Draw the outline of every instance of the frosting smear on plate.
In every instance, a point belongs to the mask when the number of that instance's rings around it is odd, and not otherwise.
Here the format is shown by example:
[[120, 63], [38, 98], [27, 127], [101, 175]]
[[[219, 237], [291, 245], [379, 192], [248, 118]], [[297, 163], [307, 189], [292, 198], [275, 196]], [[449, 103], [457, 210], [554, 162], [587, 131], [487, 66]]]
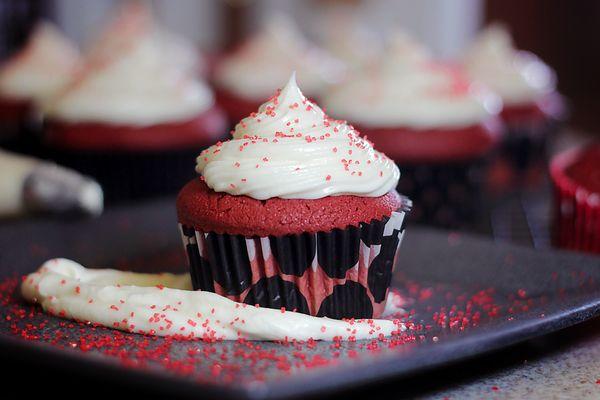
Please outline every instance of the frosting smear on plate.
[[88, 269], [71, 260], [58, 258], [47, 261], [35, 272], [27, 276], [20, 287], [26, 301], [40, 304], [44, 311], [61, 317], [94, 323], [108, 327], [134, 333], [162, 336], [176, 336], [188, 339], [223, 340], [236, 340], [242, 338], [248, 340], [331, 340], [338, 339], [347, 340], [377, 338], [382, 334], [387, 336], [405, 329], [398, 321], [386, 320], [338, 320], [311, 316], [295, 312], [258, 307], [235, 302], [217, 294], [204, 291], [193, 291], [189, 275], [157, 274], [146, 274], [120, 271], [111, 269]]

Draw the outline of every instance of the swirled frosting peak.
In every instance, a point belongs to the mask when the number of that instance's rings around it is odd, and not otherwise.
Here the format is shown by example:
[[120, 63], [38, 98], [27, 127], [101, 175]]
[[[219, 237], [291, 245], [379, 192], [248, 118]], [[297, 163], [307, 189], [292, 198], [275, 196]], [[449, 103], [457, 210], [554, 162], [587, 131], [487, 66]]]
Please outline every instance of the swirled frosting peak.
[[36, 26], [25, 47], [5, 64], [0, 71], [0, 94], [5, 97], [43, 102], [62, 88], [69, 81], [79, 68], [81, 61], [78, 49], [53, 25], [48, 22], [42, 22]]
[[374, 150], [370, 142], [360, 136], [354, 128], [344, 122], [331, 119], [316, 105], [306, 99], [298, 87], [294, 73], [285, 87], [260, 107], [258, 111], [240, 121], [233, 131], [231, 140], [217, 144], [202, 152], [197, 159], [197, 172], [201, 174], [207, 185], [217, 192], [224, 192], [234, 195], [244, 195], [261, 200], [277, 197], [289, 199], [313, 199], [336, 195], [352, 195], [368, 197], [382, 196], [396, 187], [400, 174], [396, 165], [383, 154]]
[[493, 24], [482, 32], [464, 57], [464, 64], [467, 71], [474, 80], [481, 82], [501, 96], [504, 102], [509, 105], [516, 105], [533, 102], [556, 88], [556, 80], [554, 72], [534, 54], [515, 49], [511, 36], [507, 29], [499, 24]]

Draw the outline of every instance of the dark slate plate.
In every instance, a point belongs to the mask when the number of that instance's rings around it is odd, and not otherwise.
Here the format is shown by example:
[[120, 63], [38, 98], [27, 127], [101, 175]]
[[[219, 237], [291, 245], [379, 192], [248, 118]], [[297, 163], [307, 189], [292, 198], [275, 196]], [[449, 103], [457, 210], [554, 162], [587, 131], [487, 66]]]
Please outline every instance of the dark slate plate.
[[[9, 296], [10, 285], [0, 284], [0, 351], [56, 368], [70, 369], [99, 378], [196, 397], [247, 398], [278, 398], [308, 395], [343, 389], [392, 377], [403, 377], [441, 367], [567, 327], [600, 314], [600, 258], [560, 252], [539, 253], [529, 249], [496, 244], [484, 239], [409, 226], [401, 251], [400, 262], [393, 284], [411, 303], [404, 307], [413, 313], [408, 320], [416, 325], [406, 338], [394, 342], [318, 343], [295, 346], [270, 343], [253, 343], [261, 349], [238, 343], [176, 342], [118, 333], [111, 330], [75, 324], [41, 314], [36, 309], [22, 303], [16, 294]], [[171, 198], [135, 207], [112, 210], [99, 219], [87, 221], [63, 221], [53, 220], [14, 222], [0, 226], [0, 277], [4, 280], [33, 271], [47, 258], [59, 256], [74, 258], [85, 265], [124, 266], [137, 270], [184, 270]], [[104, 339], [100, 348], [86, 349], [84, 344]]]

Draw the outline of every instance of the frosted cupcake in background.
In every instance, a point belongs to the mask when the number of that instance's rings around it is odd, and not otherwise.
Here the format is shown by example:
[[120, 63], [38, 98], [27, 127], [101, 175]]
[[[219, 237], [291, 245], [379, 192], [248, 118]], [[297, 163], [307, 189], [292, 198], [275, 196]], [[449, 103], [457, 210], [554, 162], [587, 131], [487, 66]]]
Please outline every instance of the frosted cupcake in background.
[[316, 104], [304, 98], [293, 76], [283, 89], [236, 125], [230, 140], [218, 143], [201, 153], [197, 160], [196, 171], [202, 175], [187, 183], [177, 197], [177, 212], [195, 289], [214, 292], [243, 303], [334, 318], [375, 318], [383, 313], [397, 254], [404, 232], [403, 221], [411, 202], [395, 191], [400, 174], [398, 167], [383, 154], [377, 151], [347, 123], [330, 119]]
[[419, 221], [452, 228], [461, 227], [476, 219], [483, 183], [486, 162], [498, 143], [500, 128], [497, 114], [501, 108], [501, 101], [494, 94], [471, 82], [456, 68], [435, 62], [427, 50], [402, 32], [392, 37], [385, 55], [372, 67], [349, 78], [346, 82], [330, 91], [324, 98], [323, 104], [332, 116], [349, 121], [365, 136], [401, 166], [404, 175], [398, 189], [412, 198], [415, 204], [411, 217]]
[[345, 65], [306, 39], [292, 20], [282, 15], [277, 15], [270, 18], [264, 27], [231, 53], [226, 55], [215, 65], [214, 78], [218, 102], [225, 110], [233, 121], [238, 121], [257, 109], [263, 101], [286, 82], [292, 69], [297, 71], [298, 80], [309, 98], [318, 98], [331, 84], [341, 81], [345, 72]]
[[189, 166], [202, 148], [217, 140], [226, 130], [225, 116], [215, 104], [213, 93], [206, 84], [194, 76], [184, 58], [171, 57], [173, 49], [171, 40], [165, 40], [164, 32], [158, 28], [143, 14], [121, 14], [91, 48], [84, 71], [48, 106], [45, 134], [47, 143], [59, 161], [97, 178], [104, 187], [107, 201], [153, 196], [174, 191], [190, 177]]
[[78, 49], [55, 26], [48, 22], [41, 22], [35, 27], [24, 48], [7, 60], [0, 68], [0, 145], [17, 150], [29, 152], [35, 152], [41, 118], [41, 110], [49, 99], [63, 88], [71, 80], [81, 67], [81, 59]]
[[170, 31], [156, 20], [151, 9], [146, 2], [134, 1], [125, 3], [114, 12], [114, 18], [107, 24], [99, 35], [90, 45], [86, 52], [89, 62], [98, 59], [101, 63], [103, 59], [110, 58], [112, 53], [122, 52], [127, 46], [131, 46], [131, 36], [146, 34], [151, 31], [155, 40], [160, 46], [164, 53], [164, 61], [169, 62], [175, 67], [193, 76], [204, 75], [207, 69], [206, 62], [195, 45], [186, 38]]
[[499, 24], [493, 24], [481, 32], [464, 56], [463, 63], [466, 71], [470, 78], [487, 86], [502, 98], [504, 106], [501, 116], [507, 131], [505, 138], [506, 155], [512, 158], [516, 166], [520, 168], [528, 166], [532, 160], [543, 155], [544, 146], [550, 133], [557, 128], [557, 122], [565, 118], [565, 104], [556, 89], [556, 76], [553, 70], [535, 55], [529, 52], [517, 50], [507, 29]]
[[321, 46], [331, 54], [340, 60], [351, 70], [359, 70], [366, 67], [380, 56], [384, 49], [382, 38], [367, 24], [362, 22], [360, 14], [352, 6], [348, 9], [343, 8], [338, 8], [333, 4], [331, 9], [328, 13], [326, 8], [315, 28], [319, 33]]

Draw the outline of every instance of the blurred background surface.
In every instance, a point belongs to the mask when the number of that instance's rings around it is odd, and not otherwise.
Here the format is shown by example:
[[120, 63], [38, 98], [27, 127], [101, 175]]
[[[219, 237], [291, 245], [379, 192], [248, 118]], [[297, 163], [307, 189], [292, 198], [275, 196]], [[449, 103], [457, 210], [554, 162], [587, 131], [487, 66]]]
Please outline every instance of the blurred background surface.
[[[559, 0], [531, 0], [524, 2], [513, 0], [452, 0], [448, 1], [430, 0], [419, 1], [401, 0], [328, 1], [307, 0], [152, 0], [152, 4], [159, 18], [168, 28], [193, 40], [204, 51], [217, 51], [240, 40], [242, 36], [253, 31], [272, 13], [278, 11], [290, 13], [307, 34], [317, 39], [320, 27], [328, 14], [322, 11], [335, 8], [338, 14], [358, 14], [361, 23], [381, 36], [398, 26], [409, 31], [441, 57], [451, 57], [460, 53], [485, 23], [500, 20], [509, 26], [517, 47], [531, 51], [550, 64], [558, 72], [560, 92], [566, 95], [574, 105], [571, 123], [578, 128], [596, 131], [598, 126], [600, 84], [595, 76], [600, 66], [600, 39], [595, 31], [600, 15], [600, 5], [596, 2], [566, 2]], [[76, 0], [2, 0], [0, 4], [2, 24], [0, 54], [4, 57], [21, 46], [37, 18], [48, 18], [56, 22], [67, 35], [82, 45], [101, 29], [109, 13], [121, 0], [80, 1]]]
[[[493, 22], [503, 23], [512, 35], [515, 48], [526, 50], [538, 56], [557, 73], [557, 90], [564, 98], [569, 117], [562, 120], [559, 131], [543, 139], [543, 154], [525, 163], [512, 164], [505, 159], [495, 160], [487, 168], [483, 182], [486, 186], [485, 213], [472, 224], [432, 224], [493, 235], [497, 240], [507, 240], [543, 248], [549, 247], [551, 242], [552, 190], [548, 175], [548, 159], [560, 150], [593, 140], [598, 137], [600, 117], [599, 83], [595, 76], [600, 67], [600, 38], [595, 32], [600, 15], [600, 4], [596, 2], [566, 2], [558, 0], [533, 0], [525, 2], [492, 0], [411, 1], [407, 0], [304, 0], [154, 0], [146, 2], [163, 28], [191, 42], [208, 67], [201, 79], [214, 86], [212, 70], [221, 58], [257, 34], [273, 15], [286, 14], [312, 44], [321, 46], [334, 54], [343, 54], [344, 48], [336, 49], [335, 27], [352, 27], [349, 31], [358, 32], [376, 56], [385, 58], [387, 53], [386, 42], [398, 31], [406, 32], [431, 52], [436, 62], [452, 64], [461, 59], [482, 28]], [[116, 0], [81, 1], [75, 0], [0, 0], [0, 55], [7, 60], [24, 45], [37, 22], [44, 19], [52, 21], [85, 52], [103, 32], [116, 11], [125, 2]], [[51, 158], [99, 179], [104, 187], [104, 179], [62, 157], [54, 157], [48, 152], [30, 152], [43, 158]], [[131, 198], [147, 197], [148, 191], [141, 191]], [[194, 171], [187, 167], [188, 174], [180, 178], [183, 183]], [[169, 190], [172, 194], [180, 184], [178, 180]], [[230, 115], [229, 127], [237, 122]], [[127, 154], [126, 160], [139, 156]], [[402, 171], [403, 161], [398, 161]]]

